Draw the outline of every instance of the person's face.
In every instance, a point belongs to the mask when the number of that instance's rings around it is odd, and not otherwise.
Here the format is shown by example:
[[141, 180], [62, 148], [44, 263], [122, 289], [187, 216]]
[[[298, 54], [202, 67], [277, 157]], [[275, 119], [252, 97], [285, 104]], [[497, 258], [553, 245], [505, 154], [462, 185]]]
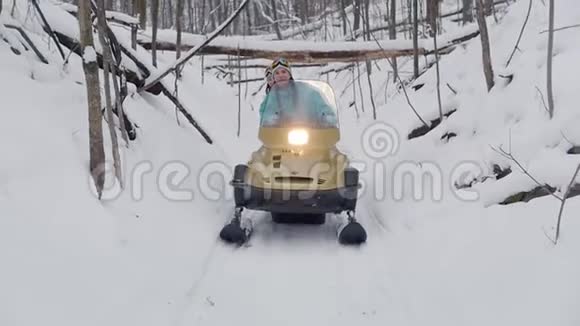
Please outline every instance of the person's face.
[[274, 79], [275, 83], [280, 85], [283, 86], [287, 84], [290, 79], [290, 75], [288, 71], [285, 69], [277, 69], [274, 73]]

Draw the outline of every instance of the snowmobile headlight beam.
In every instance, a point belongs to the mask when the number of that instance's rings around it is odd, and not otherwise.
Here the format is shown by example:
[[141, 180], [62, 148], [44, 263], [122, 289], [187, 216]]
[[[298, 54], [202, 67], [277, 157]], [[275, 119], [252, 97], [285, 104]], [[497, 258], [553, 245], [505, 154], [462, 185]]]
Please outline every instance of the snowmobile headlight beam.
[[289, 131], [288, 136], [288, 143], [291, 145], [305, 145], [308, 143], [309, 139], [309, 133], [304, 129], [294, 129]]

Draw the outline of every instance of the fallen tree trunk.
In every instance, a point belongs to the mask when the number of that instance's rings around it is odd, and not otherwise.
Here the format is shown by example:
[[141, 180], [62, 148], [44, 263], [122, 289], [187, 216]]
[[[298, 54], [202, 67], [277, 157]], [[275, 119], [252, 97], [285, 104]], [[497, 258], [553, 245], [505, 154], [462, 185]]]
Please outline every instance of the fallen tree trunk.
[[[414, 53], [412, 41], [394, 40], [379, 41], [380, 45], [375, 42], [334, 42], [278, 41], [245, 40], [237, 38], [218, 37], [211, 43], [202, 48], [198, 53], [209, 55], [240, 55], [244, 57], [274, 59], [282, 56], [294, 62], [321, 64], [331, 62], [351, 62], [382, 59], [386, 57], [410, 56]], [[443, 54], [448, 53], [458, 44], [471, 39], [479, 35], [479, 31], [474, 25], [463, 29], [460, 33], [452, 35], [444, 35], [440, 37], [442, 41], [438, 53]], [[189, 50], [195, 47], [205, 40], [205, 36], [189, 34], [183, 41], [182, 50]], [[418, 52], [421, 56], [434, 53], [431, 38], [420, 41]], [[169, 51], [175, 51], [176, 47], [174, 41], [164, 38], [157, 42], [157, 49]], [[151, 49], [151, 41], [142, 38], [137, 42], [146, 49]]]
[[[207, 70], [222, 68], [223, 69], [264, 69], [268, 67], [270, 65], [264, 64], [251, 64], [243, 65], [234, 64], [230, 65], [224, 64], [221, 64], [217, 65], [213, 65], [205, 66], [204, 69]], [[311, 64], [293, 64], [291, 69], [304, 68], [318, 67], [322, 67], [326, 66], [326, 64], [322, 64], [315, 63]]]

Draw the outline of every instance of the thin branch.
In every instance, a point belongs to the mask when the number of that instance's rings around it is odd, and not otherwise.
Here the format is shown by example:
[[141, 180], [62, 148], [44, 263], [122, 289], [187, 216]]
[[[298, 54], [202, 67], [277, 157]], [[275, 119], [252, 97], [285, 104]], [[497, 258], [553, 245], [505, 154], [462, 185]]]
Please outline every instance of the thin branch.
[[[558, 28], [557, 28], [553, 30], [554, 32], [568, 29], [572, 28], [576, 28], [580, 27], [580, 24], [574, 24], [576, 25], [571, 25]], [[540, 34], [548, 32], [548, 30], [544, 30], [540, 32]]]
[[48, 33], [51, 37], [55, 43], [60, 54], [63, 60], [65, 60], [65, 54], [52, 29], [48, 23], [41, 9], [38, 4], [37, 0], [32, 0], [32, 3], [36, 10], [37, 10], [40, 17], [43, 22], [44, 28]]
[[357, 78], [357, 82], [359, 87], [359, 91], [361, 100], [361, 109], [363, 113], [365, 112], [364, 97], [362, 89], [362, 85], [360, 79], [360, 78], [362, 74], [361, 72], [359, 63], [357, 62], [356, 66], [358, 73], [359, 78]]
[[536, 86], [535, 87], [537, 91], [540, 95], [544, 108], [548, 114], [550, 113], [546, 103], [544, 99], [543, 94], [540, 89]]
[[557, 241], [556, 241], [549, 236], [546, 231], [544, 227], [542, 227], [542, 230], [546, 238], [549, 240], [555, 245], [557, 244]]
[[492, 146], [490, 146], [494, 151], [498, 153], [504, 157], [509, 159], [515, 163], [525, 175], [526, 175], [532, 180], [540, 187], [547, 191], [548, 193], [554, 197], [559, 200], [563, 199], [557, 195], [549, 188], [548, 188], [546, 184], [542, 184], [527, 171], [522, 165], [513, 155], [513, 154], [507, 152], [500, 146], [499, 150]]
[[519, 48], [519, 44], [523, 35], [525, 28], [529, 18], [532, 7], [532, 0], [529, 0], [529, 4], [528, 9], [525, 20], [520, 31], [517, 41], [511, 54], [506, 64], [506, 67], [508, 67], [515, 53]]
[[451, 86], [449, 83], [446, 83], [447, 87], [456, 95], [459, 93], [453, 88]]
[[[237, 128], [237, 137], [239, 138], [241, 131], [241, 83], [238, 83], [238, 103]], [[241, 70], [242, 65], [241, 64], [240, 58], [239, 54], [237, 58], [238, 60], [238, 80], [241, 80], [242, 77]]]
[[562, 136], [569, 144], [573, 146], [577, 146], [576, 144], [569, 140], [569, 138], [567, 138], [567, 137], [562, 131], [560, 132]]
[[28, 36], [26, 32], [21, 28], [17, 26], [9, 24], [8, 24], [3, 25], [7, 28], [13, 29], [17, 30], [27, 43], [32, 49], [35, 53], [36, 55], [42, 63], [46, 64], [50, 63], [48, 61], [38, 49], [32, 41]]
[[[419, 114], [411, 103], [407, 93], [406, 88], [399, 75], [400, 74], [396, 74], [395, 78], [397, 78], [402, 87], [407, 102], [410, 107], [419, 120], [428, 128], [431, 127], [427, 123]], [[389, 58], [389, 57], [385, 55], [385, 58], [393, 70], [394, 72], [395, 70], [393, 63]], [[380, 49], [384, 51], [374, 34], [375, 33], [370, 33], [374, 40], [376, 42]]]
[[367, 78], [369, 86], [370, 98], [371, 103], [373, 110], [373, 119], [375, 120], [377, 119], [376, 106], [375, 104], [373, 91], [371, 79], [371, 65], [369, 61], [367, 60], [366, 64], [367, 72]]
[[578, 165], [568, 185], [568, 186], [561, 203], [558, 216], [557, 223], [556, 231], [555, 240], [554, 244], [556, 244], [559, 238], [561, 221], [562, 215], [566, 200], [568, 197], [570, 193], [571, 189], [575, 182], [575, 180], [577, 176], [580, 171], [580, 164], [578, 164]]

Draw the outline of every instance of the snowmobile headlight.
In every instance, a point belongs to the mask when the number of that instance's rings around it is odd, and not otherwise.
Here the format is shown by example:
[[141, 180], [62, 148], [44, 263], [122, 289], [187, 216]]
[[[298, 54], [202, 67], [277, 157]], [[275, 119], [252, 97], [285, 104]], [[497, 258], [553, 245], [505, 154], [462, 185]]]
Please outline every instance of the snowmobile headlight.
[[303, 129], [292, 129], [288, 134], [288, 141], [290, 145], [303, 145], [307, 144], [309, 139], [309, 135], [307, 131]]

